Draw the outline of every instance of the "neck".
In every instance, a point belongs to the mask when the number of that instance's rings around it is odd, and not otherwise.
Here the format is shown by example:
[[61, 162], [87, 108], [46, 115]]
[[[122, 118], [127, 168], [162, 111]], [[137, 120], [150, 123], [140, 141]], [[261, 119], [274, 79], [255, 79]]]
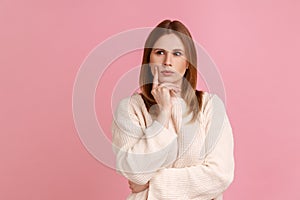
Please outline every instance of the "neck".
[[[179, 80], [172, 83], [176, 85], [179, 86], [180, 90], [182, 86], [182, 79]], [[176, 93], [175, 92], [175, 97], [182, 97], [181, 93], [182, 95], [181, 91]]]

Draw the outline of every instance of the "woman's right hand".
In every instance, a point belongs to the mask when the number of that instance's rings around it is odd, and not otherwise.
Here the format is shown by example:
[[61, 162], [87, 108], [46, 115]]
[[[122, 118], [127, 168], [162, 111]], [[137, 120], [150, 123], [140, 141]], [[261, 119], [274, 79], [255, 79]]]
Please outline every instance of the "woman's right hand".
[[175, 93], [180, 92], [180, 88], [176, 85], [171, 83], [165, 83], [159, 84], [158, 79], [158, 70], [157, 66], [155, 66], [154, 73], [153, 84], [151, 93], [156, 101], [159, 108], [159, 112], [157, 120], [158, 121], [168, 128], [168, 123], [171, 116], [171, 110], [172, 108], [171, 97], [176, 95], [175, 94]]
[[171, 100], [171, 96], [175, 96], [175, 93], [179, 92], [181, 89], [176, 85], [172, 83], [163, 83], [159, 84], [158, 77], [158, 68], [159, 67], [155, 66], [154, 71], [154, 75], [151, 93], [156, 101], [159, 107], [160, 111], [164, 110], [165, 111], [170, 111], [172, 107]]

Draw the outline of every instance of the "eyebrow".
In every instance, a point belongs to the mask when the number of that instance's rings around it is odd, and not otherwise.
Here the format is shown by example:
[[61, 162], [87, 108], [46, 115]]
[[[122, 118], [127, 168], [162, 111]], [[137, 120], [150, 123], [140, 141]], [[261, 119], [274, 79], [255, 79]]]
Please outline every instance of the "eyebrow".
[[[164, 50], [165, 52], [165, 49], [161, 48], [155, 48], [152, 50]], [[184, 50], [180, 49], [173, 49], [173, 51], [180, 51], [184, 52]]]

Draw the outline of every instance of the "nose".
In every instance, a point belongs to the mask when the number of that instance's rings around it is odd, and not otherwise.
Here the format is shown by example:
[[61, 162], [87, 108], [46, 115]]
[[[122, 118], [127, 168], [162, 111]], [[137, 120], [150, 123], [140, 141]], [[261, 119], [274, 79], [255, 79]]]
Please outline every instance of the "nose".
[[163, 65], [164, 63], [164, 66], [172, 66], [172, 62], [171, 53], [169, 52], [167, 52], [165, 57], [164, 61]]

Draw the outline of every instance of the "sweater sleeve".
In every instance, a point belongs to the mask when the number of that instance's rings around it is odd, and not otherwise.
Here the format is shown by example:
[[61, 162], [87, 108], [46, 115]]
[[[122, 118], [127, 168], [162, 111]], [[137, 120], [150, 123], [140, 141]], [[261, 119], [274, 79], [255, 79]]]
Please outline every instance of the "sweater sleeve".
[[204, 112], [206, 119], [205, 118], [204, 123], [206, 133], [205, 146], [209, 152], [204, 157], [204, 162], [189, 167], [181, 168], [166, 168], [159, 170], [156, 174], [150, 181], [150, 186], [151, 196], [155, 199], [169, 200], [170, 199], [197, 199], [210, 200], [222, 194], [229, 186], [233, 180], [234, 176], [234, 157], [233, 152], [234, 144], [232, 130], [230, 123], [225, 110], [224, 104], [217, 95], [214, 95], [210, 102], [206, 106]]
[[116, 171], [121, 174], [133, 182], [139, 184], [145, 184], [150, 180], [157, 170], [170, 164], [176, 159], [177, 153], [177, 133], [170, 131], [157, 121], [154, 120], [152, 124], [147, 127], [143, 126], [145, 123], [145, 116], [141, 119], [137, 116], [136, 112], [142, 113], [142, 111], [133, 108], [134, 105], [138, 105], [138, 101], [131, 100], [131, 98], [126, 98], [120, 102], [116, 110], [112, 125], [112, 139], [113, 151], [116, 157]]

